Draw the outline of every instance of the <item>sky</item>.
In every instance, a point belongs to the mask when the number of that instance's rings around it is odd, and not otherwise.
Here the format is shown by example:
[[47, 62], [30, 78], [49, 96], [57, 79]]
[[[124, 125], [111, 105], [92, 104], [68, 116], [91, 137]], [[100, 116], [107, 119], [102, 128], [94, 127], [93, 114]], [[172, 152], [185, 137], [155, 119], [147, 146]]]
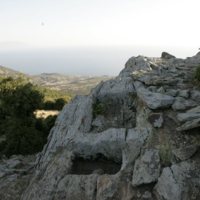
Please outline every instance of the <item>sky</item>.
[[[0, 58], [6, 52], [23, 51], [40, 49], [77, 48], [95, 48], [100, 47], [114, 49], [122, 46], [135, 47], [140, 47], [144, 50], [140, 52], [151, 56], [150, 48], [154, 52], [155, 50], [168, 49], [175, 52], [178, 56], [183, 57], [188, 53], [192, 55], [197, 52], [200, 45], [199, 34], [200, 36], [199, 16], [200, 0], [104, 0], [36, 0], [32, 1], [22, 0], [0, 0]], [[0, 64], [9, 64], [8, 61], [2, 63], [0, 60]], [[15, 64], [19, 66], [20, 62]], [[10, 59], [14, 61], [12, 56]]]

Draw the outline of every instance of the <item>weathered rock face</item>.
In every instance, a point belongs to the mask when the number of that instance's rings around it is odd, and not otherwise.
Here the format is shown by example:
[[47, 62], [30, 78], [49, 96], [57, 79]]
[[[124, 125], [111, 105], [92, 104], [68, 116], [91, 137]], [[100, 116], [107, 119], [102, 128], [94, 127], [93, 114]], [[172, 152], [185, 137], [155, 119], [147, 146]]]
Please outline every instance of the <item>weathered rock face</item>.
[[35, 156], [25, 156], [27, 157], [19, 156], [13, 156], [9, 159], [5, 159], [0, 160], [0, 199], [5, 200], [19, 200], [21, 197], [21, 195], [25, 190], [29, 182], [32, 177], [35, 158]]
[[161, 58], [165, 59], [169, 59], [174, 58], [176, 57], [166, 52], [163, 52], [161, 56]]
[[101, 83], [87, 96], [78, 96], [65, 106], [56, 121], [55, 125], [51, 131], [47, 143], [42, 152], [38, 154], [34, 172], [27, 188], [18, 193], [22, 200], [58, 200], [62, 199], [71, 200], [168, 200], [174, 199], [181, 200], [199, 199], [200, 179], [199, 175], [200, 163], [200, 154], [199, 150], [200, 142], [199, 128], [200, 124], [199, 120], [200, 92], [192, 83], [193, 72], [200, 63], [200, 54], [186, 59], [178, 59], [168, 53], [163, 53], [162, 58], [149, 58], [141, 56], [130, 58], [117, 78]]
[[150, 149], [152, 150], [146, 150], [144, 154], [140, 157], [142, 158], [137, 159], [135, 162], [132, 181], [133, 186], [137, 186], [145, 184], [150, 184], [148, 183], [156, 182], [160, 174], [160, 159], [158, 150], [154, 150]]
[[193, 164], [192, 160], [188, 160], [187, 162], [182, 162], [178, 164], [175, 164], [170, 167], [168, 167], [164, 168], [162, 173], [154, 189], [155, 189], [155, 193], [158, 199], [163, 199], [172, 200], [170, 199], [182, 200], [199, 199], [200, 197], [200, 169], [199, 169], [197, 163]]

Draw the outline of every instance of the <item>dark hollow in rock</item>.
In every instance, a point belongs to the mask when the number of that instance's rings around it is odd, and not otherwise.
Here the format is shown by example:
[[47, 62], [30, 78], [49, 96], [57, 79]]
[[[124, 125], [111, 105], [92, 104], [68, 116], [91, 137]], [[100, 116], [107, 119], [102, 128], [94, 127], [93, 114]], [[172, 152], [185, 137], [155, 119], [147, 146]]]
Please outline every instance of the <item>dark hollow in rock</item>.
[[122, 163], [117, 163], [114, 161], [101, 156], [95, 159], [85, 159], [80, 157], [76, 157], [73, 161], [72, 169], [71, 170], [71, 174], [81, 175], [98, 174], [100, 175], [105, 174], [115, 174], [120, 171]]
[[163, 124], [163, 117], [162, 113], [153, 113], [149, 115], [148, 120], [153, 126], [157, 128], [161, 128]]
[[118, 96], [112, 97], [103, 97], [105, 98], [101, 100], [97, 100], [95, 104], [93, 106], [93, 116], [94, 118], [92, 124], [92, 131], [97, 132], [101, 132], [108, 129], [109, 128], [134, 128], [136, 124], [136, 109], [134, 103], [136, 97], [135, 96], [130, 94], [130, 95], [121, 100], [121, 97], [116, 97]]

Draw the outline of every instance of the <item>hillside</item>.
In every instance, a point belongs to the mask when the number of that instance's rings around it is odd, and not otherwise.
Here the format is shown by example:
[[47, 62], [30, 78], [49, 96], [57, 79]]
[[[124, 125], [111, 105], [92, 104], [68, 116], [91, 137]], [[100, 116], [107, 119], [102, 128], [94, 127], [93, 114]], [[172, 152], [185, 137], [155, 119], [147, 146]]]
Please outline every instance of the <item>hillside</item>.
[[[99, 84], [89, 95], [75, 97], [60, 113], [43, 149], [38, 155], [35, 163], [27, 162], [25, 158], [14, 157], [9, 160], [5, 160], [0, 166], [0, 199], [47, 200], [58, 200], [62, 199], [73, 200], [189, 200], [200, 200], [200, 194], [200, 94], [199, 85], [196, 81], [194, 76], [197, 69], [200, 70], [200, 53], [186, 59], [179, 59], [167, 53], [162, 53], [161, 58], [151, 58], [142, 56], [132, 57], [128, 60], [124, 68], [116, 78]], [[22, 164], [23, 174], [16, 170], [17, 166], [15, 163]], [[3, 170], [6, 165], [10, 167], [10, 171]]]
[[17, 77], [21, 76], [25, 77], [31, 81], [32, 83], [49, 89], [56, 90], [60, 91], [62, 93], [67, 94], [65, 93], [72, 95], [72, 96], [84, 94], [88, 94], [91, 90], [93, 88], [99, 83], [102, 81], [106, 81], [112, 77], [106, 76], [74, 76], [64, 75], [56, 73], [44, 73], [37, 75], [28, 75], [11, 69], [6, 67], [0, 66], [0, 77], [3, 78], [11, 76], [12, 77]]
[[111, 78], [112, 77], [106, 76], [73, 76], [63, 75], [55, 73], [44, 73], [39, 75], [33, 76], [31, 77], [34, 83], [38, 84], [45, 87], [69, 93], [73, 95], [78, 94], [88, 94], [92, 88], [93, 88], [99, 83], [102, 81], [105, 81]]
[[10, 77], [8, 76], [12, 77], [16, 77], [21, 75], [25, 75], [23, 73], [16, 71], [7, 67], [1, 66], [0, 64], [0, 77], [4, 78], [5, 77]]

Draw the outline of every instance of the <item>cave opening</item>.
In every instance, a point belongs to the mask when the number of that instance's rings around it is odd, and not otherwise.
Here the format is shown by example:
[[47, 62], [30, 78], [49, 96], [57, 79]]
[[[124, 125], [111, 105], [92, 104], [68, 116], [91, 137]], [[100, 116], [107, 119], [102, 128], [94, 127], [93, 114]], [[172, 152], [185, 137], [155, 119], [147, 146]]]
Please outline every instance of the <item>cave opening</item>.
[[71, 171], [70, 175], [71, 174], [81, 175], [98, 174], [100, 175], [105, 174], [115, 174], [120, 171], [122, 163], [121, 162], [117, 162], [111, 159], [109, 159], [101, 155], [96, 156], [98, 157], [86, 159], [81, 157], [76, 157], [73, 159], [73, 163]]

